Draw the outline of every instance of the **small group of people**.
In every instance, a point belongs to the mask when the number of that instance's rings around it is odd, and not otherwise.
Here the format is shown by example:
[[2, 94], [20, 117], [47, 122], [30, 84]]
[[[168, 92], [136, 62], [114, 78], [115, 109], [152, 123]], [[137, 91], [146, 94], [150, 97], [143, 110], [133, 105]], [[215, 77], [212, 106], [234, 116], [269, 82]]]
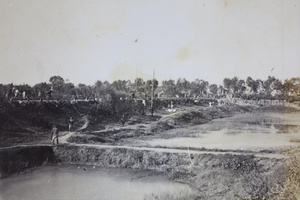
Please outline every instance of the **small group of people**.
[[[56, 145], [54, 144], [58, 145], [59, 143], [59, 139], [58, 141], [59, 136], [58, 135], [59, 131], [56, 125], [53, 125], [51, 131], [51, 144]], [[71, 117], [70, 118], [68, 121], [68, 127], [69, 131], [71, 131], [74, 123], [74, 119], [75, 118]]]
[[18, 89], [19, 88], [13, 87], [8, 91], [7, 96], [7, 98], [11, 100], [18, 98], [19, 96], [23, 99], [27, 99], [27, 94], [25, 90], [23, 92]]
[[[31, 93], [34, 92], [29, 90], [29, 89], [24, 88], [20, 88], [13, 86], [6, 92], [5, 93], [6, 99], [10, 100], [8, 101], [15, 100], [29, 100], [29, 96], [32, 96], [33, 99], [35, 95]], [[53, 87], [51, 86], [49, 90], [45, 92], [42, 92], [40, 89], [37, 93], [37, 99], [38, 97], [41, 101], [43, 98], [43, 97], [45, 98], [46, 97], [48, 100], [52, 99]], [[44, 97], [44, 94], [46, 96]]]

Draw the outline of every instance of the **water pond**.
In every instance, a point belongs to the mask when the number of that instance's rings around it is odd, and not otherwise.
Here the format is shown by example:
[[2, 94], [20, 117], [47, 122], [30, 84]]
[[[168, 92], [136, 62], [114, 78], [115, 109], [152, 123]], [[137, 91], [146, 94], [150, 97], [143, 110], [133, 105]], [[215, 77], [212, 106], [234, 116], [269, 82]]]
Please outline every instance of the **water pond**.
[[169, 192], [173, 193], [177, 191], [186, 190], [190, 188], [186, 185], [170, 181], [167, 177], [160, 173], [145, 170], [121, 169], [107, 169], [91, 166], [69, 165], [61, 166], [45, 166], [34, 169], [32, 173], [30, 173], [13, 177], [0, 179], [0, 199], [21, 200], [37, 200], [56, 199], [63, 200], [67, 199], [78, 200], [114, 200], [118, 199], [127, 200], [139, 200], [143, 199], [145, 195]]
[[206, 148], [210, 149], [247, 150], [256, 150], [273, 149], [300, 144], [293, 142], [293, 139], [300, 139], [300, 113], [289, 113], [285, 114], [275, 113], [248, 113], [244, 114], [241, 114], [231, 117], [213, 120], [209, 123], [182, 129], [170, 130], [161, 134], [178, 135], [180, 136], [167, 139], [153, 139], [145, 141], [138, 141], [139, 144], [149, 146], [183, 147]]

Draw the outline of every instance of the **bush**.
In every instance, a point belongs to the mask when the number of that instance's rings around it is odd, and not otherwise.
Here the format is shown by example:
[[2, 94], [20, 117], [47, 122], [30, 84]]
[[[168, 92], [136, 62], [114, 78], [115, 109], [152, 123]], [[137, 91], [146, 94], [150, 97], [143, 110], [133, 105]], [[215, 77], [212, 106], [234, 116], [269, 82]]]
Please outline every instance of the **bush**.
[[296, 199], [300, 199], [300, 150], [300, 146], [296, 146], [298, 147], [292, 147], [286, 151], [287, 155], [289, 156], [285, 163], [285, 178], [283, 190], [280, 192], [279, 199], [284, 199], [289, 200]]

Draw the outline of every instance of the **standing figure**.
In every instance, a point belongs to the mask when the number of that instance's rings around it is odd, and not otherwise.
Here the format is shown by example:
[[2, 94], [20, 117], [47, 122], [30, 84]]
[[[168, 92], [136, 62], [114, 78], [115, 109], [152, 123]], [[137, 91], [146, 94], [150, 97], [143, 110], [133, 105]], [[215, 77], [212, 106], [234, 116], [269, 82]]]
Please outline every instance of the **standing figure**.
[[26, 91], [23, 91], [22, 94], [22, 99], [25, 100], [26, 98]]
[[14, 99], [16, 99], [18, 97], [19, 93], [20, 93], [18, 89], [15, 89], [14, 92]]
[[11, 96], [10, 95], [10, 100], [13, 100], [15, 95], [15, 92], [16, 88], [14, 87], [13, 86], [10, 92]]
[[42, 100], [42, 93], [40, 89], [38, 92], [38, 97], [41, 102]]
[[142, 103], [142, 115], [146, 115], [145, 114], [146, 100], [143, 99], [141, 103]]
[[144, 98], [142, 101], [143, 106], [146, 107], [146, 100]]
[[56, 141], [57, 146], [59, 144], [58, 139], [58, 130], [56, 126], [54, 124], [51, 131], [51, 143], [54, 145]]
[[74, 118], [72, 117], [71, 116], [68, 122], [69, 127], [69, 131], [70, 131], [74, 123]]
[[48, 98], [48, 100], [53, 98], [52, 97], [53, 88], [51, 87], [49, 91], [47, 92]]
[[121, 123], [124, 128], [125, 122], [125, 114], [123, 114], [120, 120]]
[[171, 109], [172, 111], [174, 107], [173, 102], [172, 100], [171, 102], [171, 106], [170, 104]]

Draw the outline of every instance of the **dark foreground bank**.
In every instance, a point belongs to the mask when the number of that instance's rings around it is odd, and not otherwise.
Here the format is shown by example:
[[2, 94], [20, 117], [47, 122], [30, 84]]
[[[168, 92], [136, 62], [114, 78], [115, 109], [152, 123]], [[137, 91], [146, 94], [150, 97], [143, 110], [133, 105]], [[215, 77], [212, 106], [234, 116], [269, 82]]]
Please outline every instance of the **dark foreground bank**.
[[0, 149], [0, 177], [7, 177], [16, 174], [24, 173], [27, 170], [31, 169], [38, 166], [44, 165], [48, 163], [55, 163], [56, 161], [56, 156], [53, 151], [52, 147], [48, 146], [33, 146], [31, 147], [20, 147], [6, 148]]
[[245, 198], [251, 197], [251, 199], [267, 197], [274, 195], [271, 191], [279, 185], [283, 181], [284, 173], [284, 162], [280, 159], [256, 157], [253, 155], [209, 154], [169, 153], [165, 152], [145, 151], [129, 149], [115, 148], [101, 148], [81, 146], [60, 145], [56, 147], [25, 147], [7, 150], [1, 150], [1, 161], [5, 159], [5, 162], [1, 162], [1, 176], [6, 177], [15, 174], [21, 173], [27, 170], [45, 164], [58, 162], [65, 165], [76, 164], [82, 164], [92, 166], [99, 166], [107, 168], [126, 168], [148, 170], [155, 172], [160, 172], [168, 176], [169, 179], [189, 185], [196, 193], [197, 198], [206, 199], [230, 199]]

